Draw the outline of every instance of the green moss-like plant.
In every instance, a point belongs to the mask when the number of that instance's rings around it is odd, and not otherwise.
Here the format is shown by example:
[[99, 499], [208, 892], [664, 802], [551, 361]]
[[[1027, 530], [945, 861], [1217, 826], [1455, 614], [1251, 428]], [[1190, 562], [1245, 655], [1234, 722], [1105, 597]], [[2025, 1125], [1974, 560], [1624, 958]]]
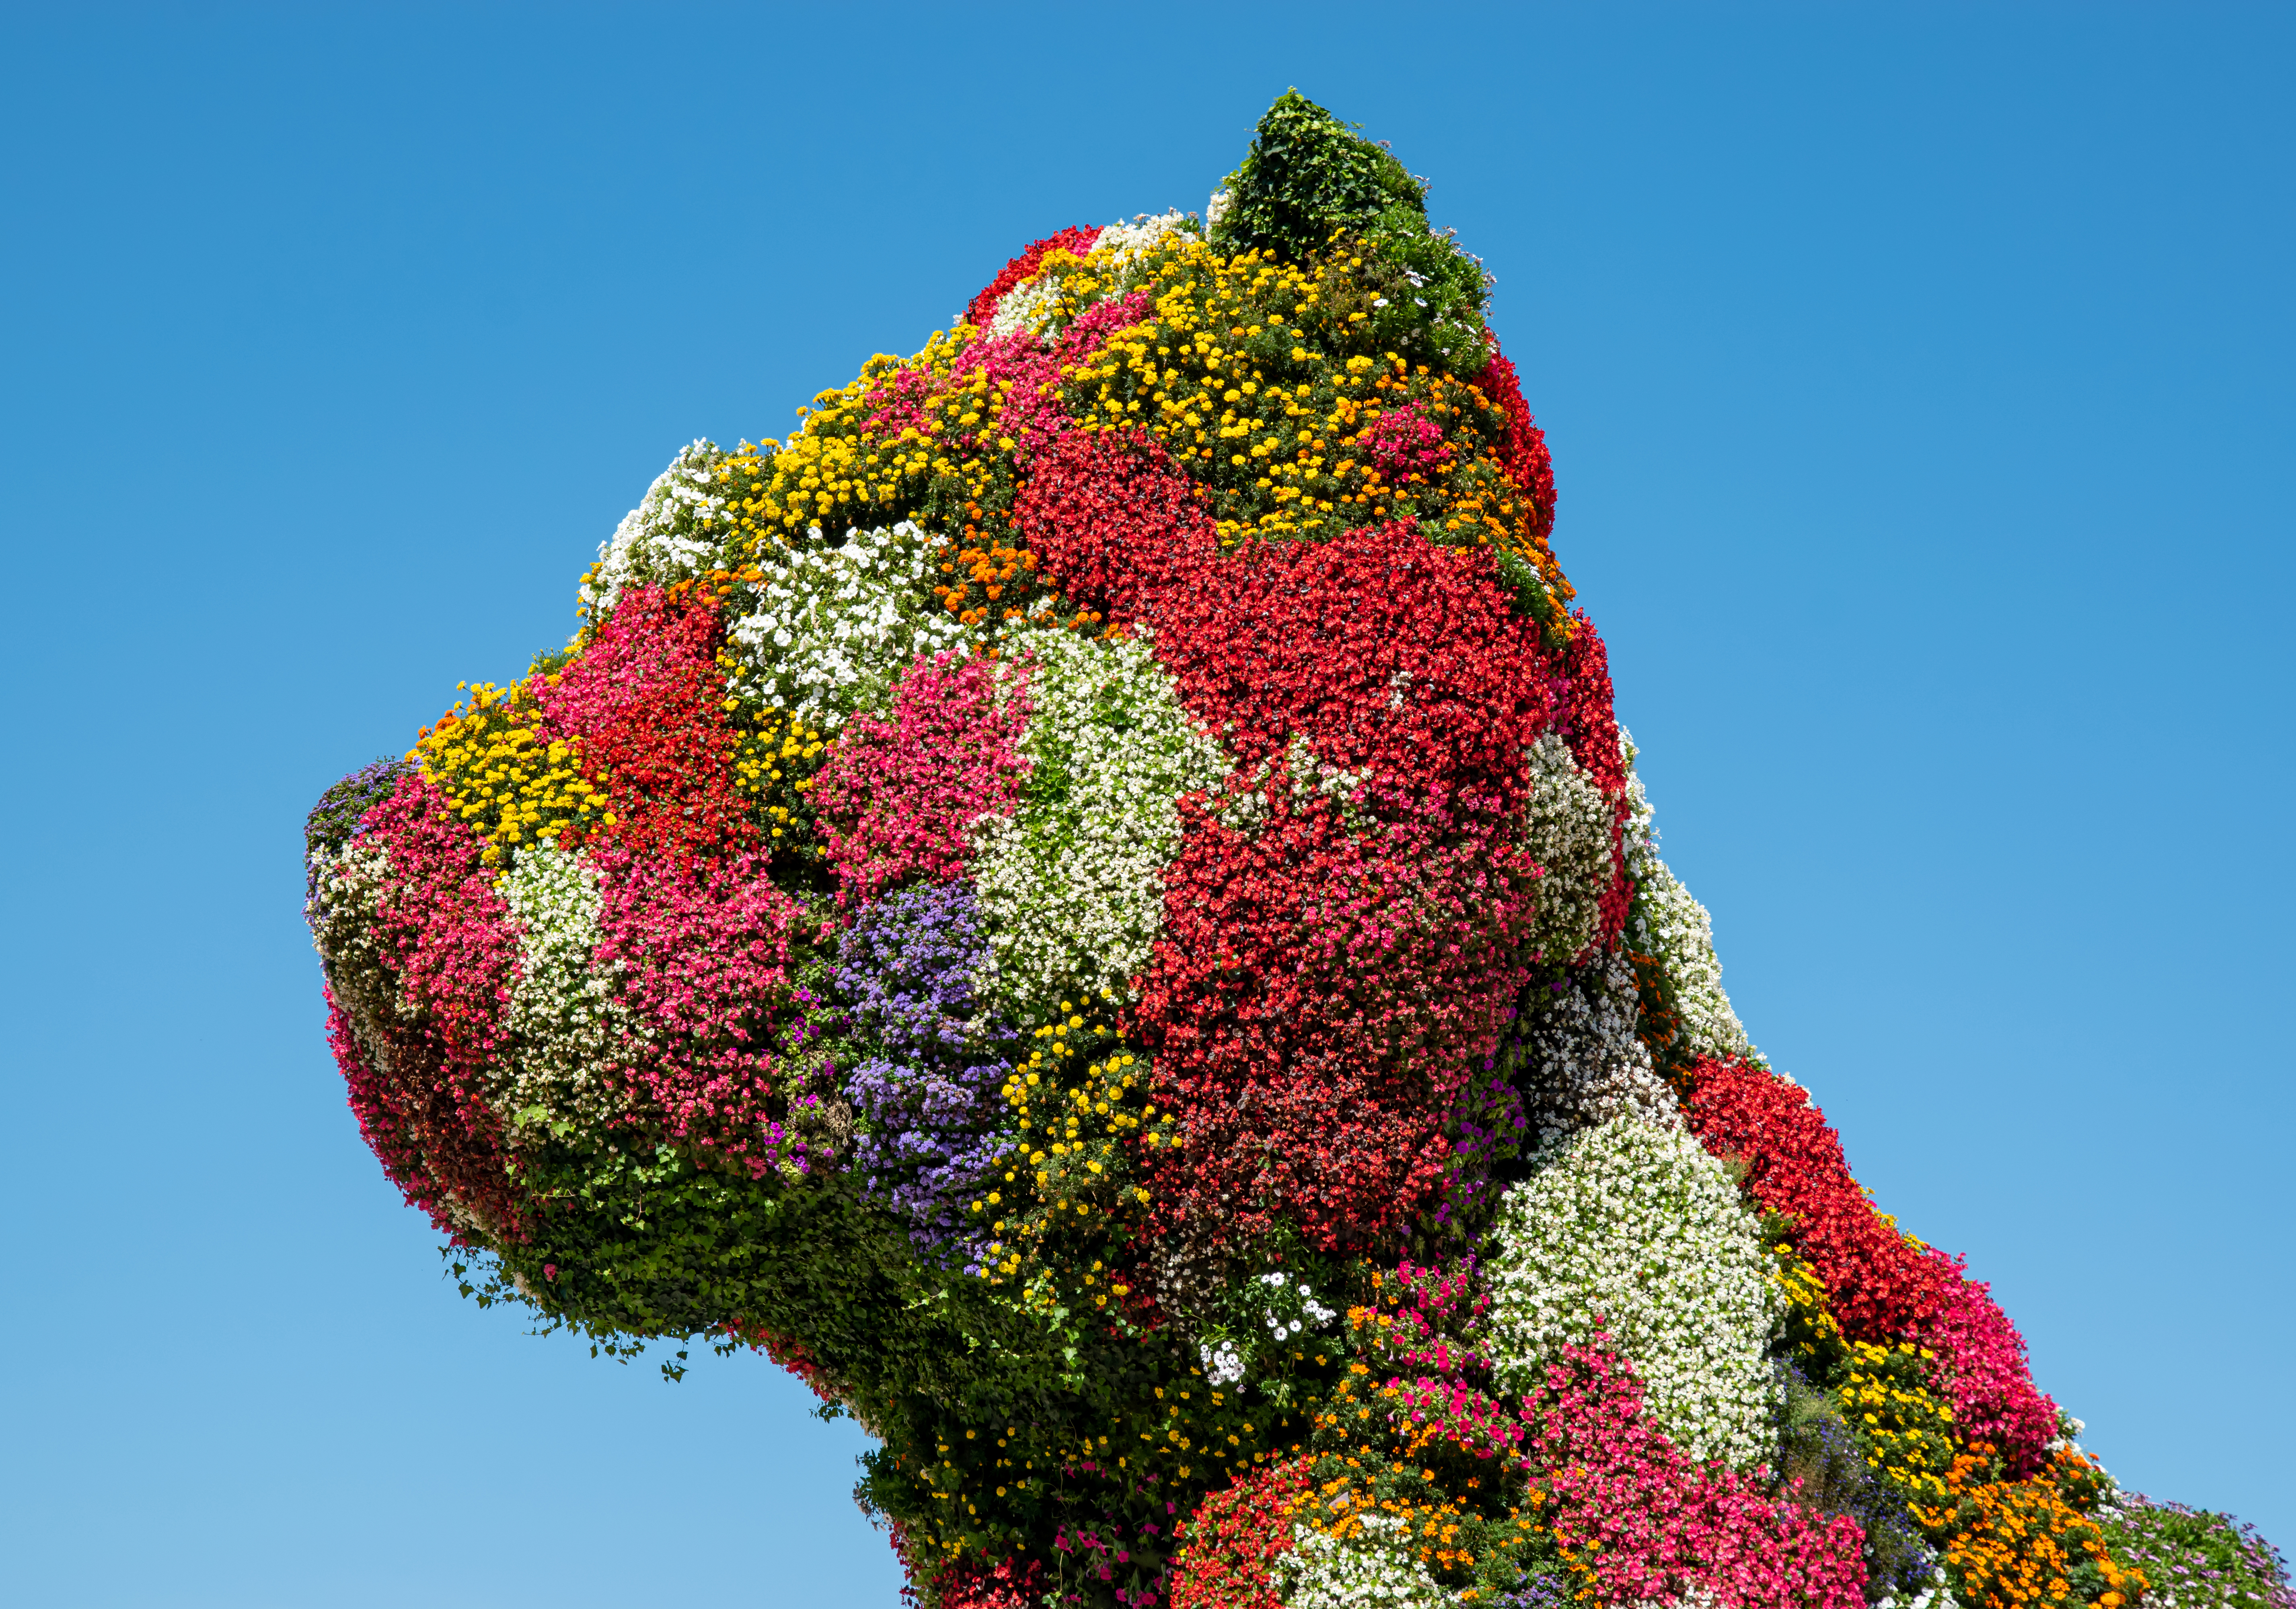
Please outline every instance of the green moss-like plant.
[[1425, 212], [1426, 181], [1411, 174], [1390, 152], [1291, 89], [1261, 117], [1250, 152], [1215, 201], [1211, 242], [1229, 251], [1258, 250], [1288, 262], [1308, 263], [1335, 249], [1360, 256], [1375, 301], [1366, 322], [1378, 347], [1464, 374], [1478, 372], [1486, 359], [1482, 318], [1490, 282], [1479, 259], [1463, 250], [1448, 233], [1431, 230]]

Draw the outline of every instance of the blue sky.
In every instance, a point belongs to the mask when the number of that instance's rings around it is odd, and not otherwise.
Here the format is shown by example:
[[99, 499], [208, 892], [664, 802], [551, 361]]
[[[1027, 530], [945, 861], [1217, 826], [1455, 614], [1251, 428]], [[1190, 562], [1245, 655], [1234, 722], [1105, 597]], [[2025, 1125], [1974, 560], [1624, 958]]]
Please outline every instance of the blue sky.
[[1204, 197], [1287, 84], [1387, 137], [1499, 279], [1494, 316], [1557, 458], [1560, 554], [1604, 634], [1672, 864], [1714, 912], [1728, 988], [1762, 1049], [1812, 1087], [1882, 1204], [1996, 1284], [2052, 1390], [2128, 1484], [2241, 1514], [2296, 1544], [2290, 1072], [2290, 594], [2296, 12], [2270, 6], [1267, 7], [1066, 9], [10, 7], [0, 25], [0, 506], [15, 614], [0, 639], [14, 758], [1, 795], [8, 1292], [0, 1350], [0, 1598], [36, 1605], [894, 1605], [898, 1574], [848, 1495], [860, 1441], [760, 1358], [705, 1362], [676, 1388], [456, 1299], [426, 1228], [364, 1153], [323, 1044], [316, 970], [300, 920], [299, 818], [321, 787], [570, 630], [576, 575], [681, 442], [784, 432], [794, 407], [879, 350], [911, 351], [1030, 237]]

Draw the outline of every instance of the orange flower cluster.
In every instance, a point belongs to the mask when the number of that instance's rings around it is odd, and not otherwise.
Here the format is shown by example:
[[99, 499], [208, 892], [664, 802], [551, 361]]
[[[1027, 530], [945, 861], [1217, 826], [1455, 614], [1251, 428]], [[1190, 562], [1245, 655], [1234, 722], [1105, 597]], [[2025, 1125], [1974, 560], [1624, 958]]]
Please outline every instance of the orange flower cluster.
[[1039, 570], [1040, 555], [1004, 531], [1002, 520], [988, 513], [979, 502], [969, 502], [961, 537], [943, 546], [939, 568], [946, 579], [931, 588], [939, 604], [965, 626], [976, 627], [1040, 618], [1045, 623], [1081, 629], [1099, 623], [1103, 617], [1087, 610], [1065, 615], [1054, 607], [1060, 595]]
[[2141, 1572], [2119, 1565], [2111, 1556], [2102, 1529], [2067, 1502], [2067, 1494], [2095, 1482], [2095, 1468], [2078, 1452], [2060, 1451], [2048, 1472], [2017, 1482], [1992, 1479], [1996, 1449], [1988, 1443], [1972, 1442], [1955, 1461], [1945, 1480], [1955, 1500], [1953, 1506], [1912, 1505], [1913, 1516], [1927, 1531], [1944, 1536], [1943, 1556], [1956, 1580], [1957, 1596], [1967, 1609], [2030, 1609], [2034, 1606], [2093, 1603], [2103, 1609], [2121, 1609], [2140, 1600], [2150, 1585]]
[[[1464, 1603], [1491, 1602], [1496, 1587], [1520, 1575], [1522, 1557], [1543, 1535], [1525, 1507], [1537, 1508], [1541, 1495], [1521, 1490], [1499, 1449], [1512, 1445], [1512, 1424], [1483, 1424], [1477, 1409], [1498, 1408], [1474, 1383], [1488, 1370], [1461, 1334], [1460, 1314], [1440, 1301], [1408, 1305], [1427, 1284], [1422, 1269], [1419, 1288], [1374, 1270], [1370, 1280], [1379, 1307], [1355, 1306], [1347, 1316], [1356, 1353], [1314, 1417], [1314, 1453], [1303, 1468], [1309, 1484], [1294, 1515], [1295, 1523], [1342, 1540], [1357, 1534], [1372, 1514], [1398, 1522], [1415, 1559]], [[1383, 1376], [1390, 1367], [1431, 1371], [1417, 1377]]]

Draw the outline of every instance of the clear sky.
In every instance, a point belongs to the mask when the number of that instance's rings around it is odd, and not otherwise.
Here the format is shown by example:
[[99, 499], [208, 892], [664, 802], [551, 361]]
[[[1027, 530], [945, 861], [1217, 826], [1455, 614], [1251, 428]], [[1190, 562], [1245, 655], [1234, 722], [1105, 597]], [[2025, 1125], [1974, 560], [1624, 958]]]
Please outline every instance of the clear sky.
[[677, 1387], [456, 1298], [428, 1230], [363, 1149], [323, 1042], [317, 970], [300, 917], [299, 820], [324, 785], [570, 630], [576, 575], [681, 442], [773, 433], [873, 350], [911, 351], [1033, 236], [1204, 198], [1288, 84], [1388, 139], [1499, 280], [1494, 317], [1555, 450], [1561, 557], [1605, 635], [1672, 864], [1714, 913], [1728, 989], [1761, 1048], [1814, 1089], [1880, 1203], [1994, 1282], [2053, 1391], [2128, 1484], [2245, 1515], [2295, 1545], [2290, 745], [2296, 12], [2285, 6], [1276, 7], [1125, 8], [11, 7], [0, 14], [0, 505], [9, 593], [0, 1194], [8, 1257], [0, 1366], [0, 1599], [31, 1605], [895, 1605], [898, 1572], [849, 1496], [859, 1440], [762, 1359], [708, 1359]]

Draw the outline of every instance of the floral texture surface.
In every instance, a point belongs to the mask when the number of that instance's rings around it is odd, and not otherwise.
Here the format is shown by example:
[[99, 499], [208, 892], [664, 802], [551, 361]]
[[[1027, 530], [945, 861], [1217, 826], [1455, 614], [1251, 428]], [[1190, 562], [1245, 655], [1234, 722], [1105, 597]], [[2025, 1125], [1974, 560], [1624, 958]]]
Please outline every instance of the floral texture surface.
[[1289, 93], [1204, 209], [1047, 233], [989, 276], [950, 328], [816, 396], [789, 439], [683, 447], [581, 576], [575, 636], [509, 685], [474, 685], [408, 748], [327, 789], [306, 830], [307, 905], [348, 1101], [384, 1171], [440, 1231], [465, 1294], [517, 1303], [626, 1359], [660, 1337], [764, 1351], [873, 1438], [857, 1496], [890, 1533], [922, 1609], [1631, 1605], [2296, 1608], [2279, 1554], [2238, 1523], [2120, 1492], [2032, 1377], [2024, 1342], [1987, 1286], [1875, 1207], [1812, 1095], [1759, 1056], [1725, 994], [1711, 917], [1666, 866], [1600, 636], [1554, 556], [1555, 481], [1544, 439], [1486, 317], [1490, 276], [1425, 210], [1426, 186], [1385, 148]]

